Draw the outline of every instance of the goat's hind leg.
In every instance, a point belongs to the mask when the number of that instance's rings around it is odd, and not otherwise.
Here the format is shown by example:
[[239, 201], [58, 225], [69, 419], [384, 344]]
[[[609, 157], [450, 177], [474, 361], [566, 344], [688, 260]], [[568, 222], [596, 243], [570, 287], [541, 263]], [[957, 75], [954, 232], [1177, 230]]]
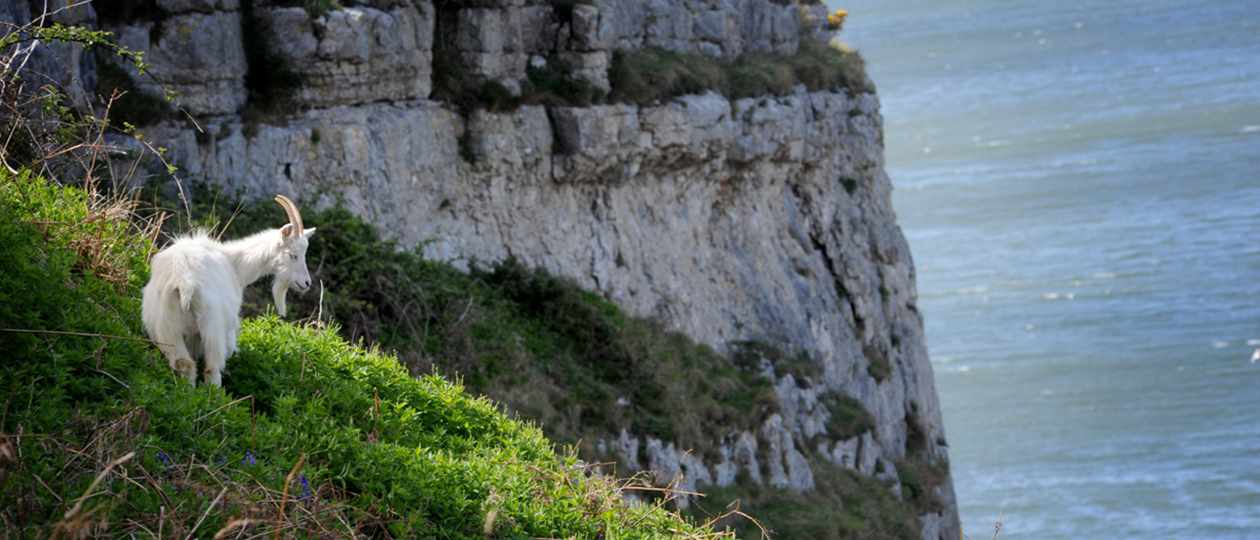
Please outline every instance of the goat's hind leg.
[[231, 323], [231, 317], [206, 313], [205, 315], [213, 320], [203, 328], [202, 347], [204, 354], [205, 368], [203, 373], [205, 383], [216, 386], [222, 386], [222, 373], [225, 367], [227, 358], [235, 351], [235, 335]]
[[160, 350], [168, 360], [168, 364], [176, 373], [184, 378], [191, 384], [196, 385], [197, 375], [196, 363], [185, 342], [182, 331], [172, 328], [174, 325], [168, 323], [160, 325], [157, 330], [155, 340]]

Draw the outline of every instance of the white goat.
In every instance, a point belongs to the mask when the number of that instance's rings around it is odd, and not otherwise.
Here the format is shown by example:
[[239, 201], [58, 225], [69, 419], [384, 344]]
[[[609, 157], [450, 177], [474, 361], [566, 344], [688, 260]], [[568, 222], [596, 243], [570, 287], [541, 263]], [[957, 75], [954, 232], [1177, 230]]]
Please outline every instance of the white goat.
[[236, 351], [243, 291], [245, 287], [266, 275], [275, 275], [272, 292], [277, 312], [284, 317], [286, 309], [285, 296], [289, 287], [301, 293], [309, 289], [311, 280], [305, 259], [309, 239], [316, 229], [304, 229], [298, 208], [288, 198], [278, 195], [275, 200], [287, 213], [290, 222], [278, 229], [266, 230], [238, 240], [222, 242], [212, 239], [203, 231], [179, 239], [155, 255], [151, 264], [151, 277], [143, 291], [142, 319], [147, 332], [167, 358], [171, 368], [195, 385], [197, 376], [193, 351], [200, 349], [204, 358], [204, 382], [220, 387], [226, 359]]

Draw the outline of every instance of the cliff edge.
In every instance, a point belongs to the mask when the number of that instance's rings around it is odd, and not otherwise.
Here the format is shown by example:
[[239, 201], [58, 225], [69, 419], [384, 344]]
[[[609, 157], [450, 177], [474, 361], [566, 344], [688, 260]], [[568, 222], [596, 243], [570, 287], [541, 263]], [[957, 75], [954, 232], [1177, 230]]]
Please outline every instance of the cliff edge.
[[[826, 49], [825, 9], [820, 3], [761, 0], [654, 0], [649, 2], [526, 0], [373, 0], [367, 1], [149, 0], [98, 3], [59, 16], [112, 31], [124, 46], [145, 52], [151, 77], [72, 49], [54, 51], [89, 97], [110, 84], [131, 90], [122, 112], [167, 148], [186, 180], [223, 186], [257, 198], [283, 192], [309, 206], [342, 204], [406, 246], [420, 246], [427, 257], [460, 265], [513, 258], [573, 279], [637, 315], [653, 317], [719, 351], [748, 356], [772, 382], [777, 406], [750, 429], [733, 429], [702, 454], [628, 427], [591, 443], [587, 459], [609, 459], [689, 491], [744, 487], [798, 494], [827, 489], [826, 476], [845, 469], [875, 480], [917, 513], [922, 539], [958, 538], [959, 528], [940, 410], [917, 304], [914, 263], [891, 206], [878, 97], [858, 64], [815, 65], [855, 53]], [[29, 20], [31, 7], [21, 0], [5, 0], [0, 15], [14, 21]], [[870, 418], [857, 429], [835, 427], [847, 417]], [[160, 100], [164, 88], [177, 92], [172, 104]]]

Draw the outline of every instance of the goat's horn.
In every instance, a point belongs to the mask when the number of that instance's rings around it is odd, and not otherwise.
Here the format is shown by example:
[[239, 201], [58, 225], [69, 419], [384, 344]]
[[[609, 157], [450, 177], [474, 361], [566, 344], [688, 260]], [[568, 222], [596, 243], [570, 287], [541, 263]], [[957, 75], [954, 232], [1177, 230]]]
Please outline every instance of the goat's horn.
[[295, 204], [288, 198], [282, 195], [277, 195], [274, 200], [284, 209], [289, 218], [290, 223], [296, 228], [296, 234], [300, 234], [304, 229], [302, 219], [299, 211]]

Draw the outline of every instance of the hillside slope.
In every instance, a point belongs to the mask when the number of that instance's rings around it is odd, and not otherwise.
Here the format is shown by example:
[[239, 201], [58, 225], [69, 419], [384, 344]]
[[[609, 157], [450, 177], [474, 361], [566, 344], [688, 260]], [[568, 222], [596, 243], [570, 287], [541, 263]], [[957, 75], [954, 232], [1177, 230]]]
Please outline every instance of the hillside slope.
[[194, 388], [176, 378], [139, 330], [139, 289], [145, 279], [150, 240], [137, 234], [128, 206], [26, 176], [0, 175], [0, 304], [0, 394], [6, 396], [0, 418], [0, 526], [20, 537], [150, 534], [208, 537], [247, 529], [252, 535], [278, 529], [287, 535], [458, 538], [578, 537], [601, 538], [714, 537], [711, 533], [653, 505], [626, 505], [615, 480], [591, 475], [574, 457], [558, 454], [535, 426], [505, 416], [496, 406], [435, 375], [412, 378], [393, 357], [346, 343], [333, 330], [297, 325], [269, 316], [246, 320], [225, 388]]

